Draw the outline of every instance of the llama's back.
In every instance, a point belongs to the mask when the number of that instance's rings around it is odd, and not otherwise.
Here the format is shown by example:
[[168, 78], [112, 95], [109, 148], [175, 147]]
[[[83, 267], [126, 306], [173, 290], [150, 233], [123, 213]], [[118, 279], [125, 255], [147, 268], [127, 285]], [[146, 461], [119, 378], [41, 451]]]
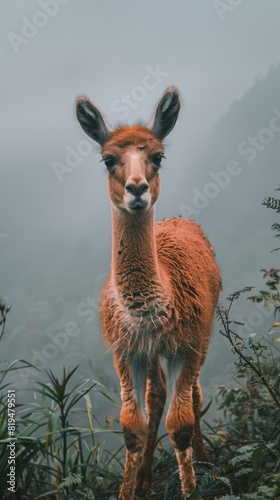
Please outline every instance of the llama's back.
[[215, 259], [214, 251], [212, 247], [200, 226], [193, 221], [177, 217], [158, 222], [156, 225], [156, 235], [158, 259], [160, 264], [163, 265], [169, 276], [172, 283], [174, 284], [173, 289], [175, 293], [175, 301], [176, 305], [181, 311], [182, 316], [188, 324], [197, 322], [198, 316], [202, 321], [202, 327], [210, 330], [213, 317], [213, 309], [218, 300], [219, 295], [221, 288], [221, 278], [219, 269]]

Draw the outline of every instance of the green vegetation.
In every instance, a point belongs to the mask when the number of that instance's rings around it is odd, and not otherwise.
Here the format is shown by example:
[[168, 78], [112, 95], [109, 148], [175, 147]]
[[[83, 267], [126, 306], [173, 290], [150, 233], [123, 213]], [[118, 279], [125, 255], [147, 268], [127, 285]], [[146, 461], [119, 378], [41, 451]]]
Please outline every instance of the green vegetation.
[[[109, 498], [108, 491], [116, 492], [120, 479], [120, 473], [111, 466], [117, 464], [119, 449], [115, 456], [104, 450], [97, 440], [99, 432], [118, 432], [95, 427], [91, 402], [89, 392], [94, 399], [94, 392], [99, 391], [115, 405], [114, 396], [100, 383], [90, 378], [75, 386], [73, 384], [77, 367], [67, 373], [64, 368], [60, 379], [50, 370], [44, 375], [48, 382], [27, 381], [31, 395], [30, 400], [34, 401], [24, 405], [16, 404], [16, 494], [7, 492], [7, 474], [10, 468], [8, 463], [9, 451], [6, 445], [12, 441], [8, 433], [8, 412], [7, 397], [8, 389], [15, 386], [5, 382], [6, 375], [31, 365], [21, 360], [8, 363], [0, 371], [1, 388], [0, 441], [1, 445], [0, 460], [1, 479], [0, 486], [0, 498], [9, 498], [32, 499], [37, 498], [58, 499]], [[80, 422], [88, 421], [86, 426], [81, 426]]]
[[[0, 498], [30, 499], [43, 498], [58, 500], [67, 499], [116, 499], [122, 476], [124, 450], [120, 431], [110, 421], [104, 429], [94, 417], [94, 400], [97, 391], [116, 406], [116, 397], [98, 381], [92, 378], [73, 386], [77, 373], [77, 367], [68, 372], [64, 368], [60, 377], [50, 371], [43, 373], [23, 360], [1, 362], [0, 375]], [[280, 499], [280, 381], [279, 372], [280, 360], [279, 349], [280, 343], [278, 314], [280, 310], [280, 277], [276, 268], [264, 272], [264, 277], [268, 277], [267, 289], [247, 298], [254, 303], [263, 302], [264, 306], [273, 308], [275, 320], [268, 332], [241, 336], [236, 331], [241, 324], [231, 317], [234, 303], [252, 290], [250, 286], [230, 295], [225, 306], [217, 309], [221, 335], [225, 337], [231, 346], [234, 364], [233, 373], [234, 387], [218, 386], [215, 396], [218, 417], [211, 423], [204, 420], [204, 434], [211, 464], [195, 463], [198, 490], [189, 496], [191, 500]], [[162, 446], [164, 436], [160, 436], [155, 454], [153, 469], [153, 489], [148, 498], [161, 499], [180, 499], [180, 484], [175, 457], [170, 446]], [[10, 469], [8, 444], [11, 440], [8, 431], [9, 410], [7, 396], [9, 390], [15, 387], [17, 371], [24, 368], [38, 374], [35, 380], [26, 381], [24, 389], [30, 391], [30, 404], [16, 404], [16, 492], [7, 492], [7, 474]], [[114, 454], [104, 449], [99, 441], [101, 431], [107, 435], [120, 434], [120, 447]], [[10, 309], [2, 299], [0, 303], [0, 339], [5, 333], [6, 316]], [[268, 197], [263, 203], [280, 214], [280, 200]], [[276, 222], [272, 228], [277, 231], [276, 237], [280, 237], [280, 225]]]

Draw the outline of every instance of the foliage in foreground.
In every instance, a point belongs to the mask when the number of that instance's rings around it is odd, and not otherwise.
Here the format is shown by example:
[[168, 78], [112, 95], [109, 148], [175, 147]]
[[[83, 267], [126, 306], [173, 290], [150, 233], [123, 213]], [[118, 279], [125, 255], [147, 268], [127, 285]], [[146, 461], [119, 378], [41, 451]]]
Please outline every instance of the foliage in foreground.
[[[96, 390], [115, 404], [111, 394], [103, 385], [91, 378], [73, 387], [77, 367], [67, 373], [64, 368], [61, 378], [57, 377], [51, 370], [46, 373], [48, 382], [35, 381], [30, 389], [32, 402], [22, 405], [17, 405], [16, 412], [16, 490], [15, 494], [7, 492], [7, 475], [10, 467], [8, 463], [9, 450], [6, 445], [12, 441], [8, 434], [8, 420], [7, 389], [13, 385], [4, 382], [6, 377], [10, 372], [25, 368], [29, 364], [21, 360], [6, 364], [0, 371], [1, 392], [0, 399], [1, 408], [0, 417], [0, 468], [1, 472], [0, 489], [0, 498], [9, 498], [32, 499], [36, 498], [63, 499], [102, 498], [105, 480], [107, 482], [105, 498], [109, 498], [108, 493], [109, 489], [116, 490], [120, 474], [110, 466], [113, 461], [117, 462], [117, 457], [102, 449], [102, 445], [97, 441], [97, 437], [100, 432], [114, 432], [100, 427], [95, 428], [92, 409], [92, 405], [89, 393], [93, 395]], [[87, 422], [86, 426], [77, 425], [81, 422]]]
[[[123, 462], [123, 445], [114, 453], [105, 450], [97, 440], [100, 432], [119, 434], [110, 422], [106, 430], [93, 418], [94, 396], [97, 391], [116, 405], [113, 394], [95, 379], [87, 379], [74, 387], [73, 382], [77, 375], [77, 367], [68, 372], [64, 369], [60, 378], [49, 370], [45, 375], [44, 382], [36, 381], [27, 389], [31, 391], [30, 403], [16, 406], [17, 434], [16, 457], [16, 493], [7, 493], [8, 453], [8, 417], [7, 390], [13, 387], [10, 381], [21, 368], [35, 369], [25, 360], [0, 363], [0, 498], [30, 499], [45, 498], [52, 500], [74, 499], [116, 499], [121, 481]], [[198, 489], [190, 495], [190, 500], [242, 500], [253, 500], [280, 499], [280, 389], [279, 321], [275, 321], [269, 332], [249, 335], [245, 339], [235, 332], [240, 323], [231, 318], [232, 304], [252, 288], [248, 287], [229, 296], [226, 307], [219, 306], [217, 313], [221, 326], [220, 333], [230, 343], [235, 362], [233, 374], [234, 387], [219, 386], [215, 397], [219, 416], [214, 423], [204, 422], [204, 434], [211, 464], [194, 463]], [[171, 500], [181, 499], [180, 484], [175, 456], [170, 447], [162, 445], [159, 438], [153, 466], [153, 484], [149, 498]], [[280, 310], [279, 269], [264, 270], [268, 289], [248, 298], [254, 302], [261, 302], [274, 308], [275, 320]], [[6, 316], [10, 309], [0, 299], [0, 341], [5, 333]], [[280, 201], [269, 197], [263, 203], [280, 214]], [[272, 229], [280, 231], [280, 224], [274, 224]]]
[[[44, 498], [59, 500], [66, 499], [116, 499], [121, 480], [123, 451], [122, 447], [115, 453], [104, 450], [97, 439], [100, 432], [121, 433], [111, 428], [94, 427], [92, 401], [97, 390], [111, 401], [112, 405], [116, 404], [113, 395], [103, 385], [92, 379], [87, 380], [73, 387], [73, 381], [77, 375], [76, 368], [68, 373], [64, 370], [60, 379], [51, 371], [47, 372], [48, 382], [35, 381], [30, 388], [32, 403], [17, 406], [16, 412], [17, 430], [16, 463], [17, 482], [15, 494], [7, 492], [6, 475], [8, 471], [7, 394], [8, 387], [7, 376], [28, 365], [24, 360], [3, 364], [0, 374], [1, 393], [0, 398], [0, 468], [1, 472], [0, 497], [25, 499]], [[219, 417], [214, 423], [204, 422], [204, 434], [212, 466], [195, 462], [195, 470], [198, 484], [197, 491], [190, 496], [190, 500], [209, 499], [280, 499], [280, 417], [279, 338], [274, 328], [267, 334], [252, 335], [244, 340], [233, 331], [238, 322], [230, 319], [232, 305], [248, 288], [229, 296], [227, 308], [219, 307], [218, 314], [221, 324], [220, 332], [230, 343], [236, 359], [234, 373], [235, 387], [219, 386], [216, 395]], [[153, 489], [148, 498], [176, 500], [180, 498], [180, 484], [175, 457], [170, 447], [162, 445], [159, 439], [153, 467]], [[77, 424], [83, 422], [83, 426]]]

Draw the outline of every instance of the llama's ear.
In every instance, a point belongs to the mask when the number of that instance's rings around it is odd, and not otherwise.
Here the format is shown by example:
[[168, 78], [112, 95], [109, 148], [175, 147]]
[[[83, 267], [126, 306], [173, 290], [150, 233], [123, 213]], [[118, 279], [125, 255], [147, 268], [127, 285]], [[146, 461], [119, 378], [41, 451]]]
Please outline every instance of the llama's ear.
[[154, 134], [156, 136], [161, 139], [164, 139], [171, 131], [175, 125], [177, 120], [180, 108], [180, 98], [179, 93], [176, 88], [170, 86], [165, 92], [161, 98], [156, 108], [154, 116], [151, 123], [149, 127]]
[[109, 127], [107, 126], [103, 117], [100, 111], [90, 102], [88, 98], [82, 96], [76, 99], [76, 115], [79, 122], [82, 128], [86, 133], [90, 137], [95, 141], [101, 145], [108, 139], [110, 131]]

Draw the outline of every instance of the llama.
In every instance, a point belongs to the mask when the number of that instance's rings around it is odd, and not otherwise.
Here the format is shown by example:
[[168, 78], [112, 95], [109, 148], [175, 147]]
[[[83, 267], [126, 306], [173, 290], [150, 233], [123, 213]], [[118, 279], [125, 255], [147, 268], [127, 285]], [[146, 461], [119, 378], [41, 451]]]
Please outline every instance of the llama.
[[105, 341], [112, 350], [115, 369], [120, 380], [122, 405], [120, 416], [126, 447], [124, 476], [119, 496], [120, 500], [133, 499], [135, 491], [148, 491], [151, 484], [151, 469], [158, 429], [166, 401], [167, 385], [170, 395], [170, 404], [166, 418], [166, 428], [177, 458], [184, 500], [196, 485], [192, 462], [192, 449], [197, 460], [208, 461], [200, 427], [202, 395], [198, 376], [207, 352], [214, 312], [221, 286], [220, 274], [212, 248], [201, 228], [194, 221], [177, 217], [155, 223], [155, 205], [160, 193], [160, 168], [164, 152], [163, 141], [175, 126], [180, 108], [180, 97], [176, 88], [172, 87], [167, 89], [159, 101], [150, 125], [121, 126], [112, 131], [107, 125], [100, 111], [85, 97], [78, 97], [76, 104], [77, 118], [84, 131], [101, 146], [102, 158], [108, 170], [107, 188], [111, 206], [112, 228], [112, 253], [110, 274], [101, 292], [100, 313], [102, 330]]

